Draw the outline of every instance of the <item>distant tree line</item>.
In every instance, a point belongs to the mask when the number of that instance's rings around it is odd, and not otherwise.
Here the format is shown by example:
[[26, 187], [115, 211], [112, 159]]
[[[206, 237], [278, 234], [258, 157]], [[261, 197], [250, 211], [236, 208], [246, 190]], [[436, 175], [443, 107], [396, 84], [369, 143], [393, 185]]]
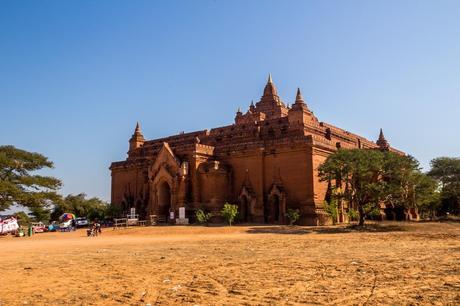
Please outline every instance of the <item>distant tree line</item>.
[[25, 223], [32, 221], [44, 221], [57, 220], [64, 212], [73, 213], [77, 216], [89, 218], [91, 220], [109, 218], [117, 215], [118, 211], [112, 205], [98, 198], [87, 198], [84, 193], [76, 195], [68, 195], [64, 197], [57, 193], [62, 184], [60, 180], [56, 178], [48, 176], [43, 176], [36, 173], [37, 171], [48, 168], [53, 168], [53, 163], [46, 157], [38, 153], [28, 152], [24, 150], [18, 149], [13, 146], [0, 146], [0, 212], [5, 210], [14, 205], [22, 206], [28, 210], [32, 218], [22, 210], [15, 215]]

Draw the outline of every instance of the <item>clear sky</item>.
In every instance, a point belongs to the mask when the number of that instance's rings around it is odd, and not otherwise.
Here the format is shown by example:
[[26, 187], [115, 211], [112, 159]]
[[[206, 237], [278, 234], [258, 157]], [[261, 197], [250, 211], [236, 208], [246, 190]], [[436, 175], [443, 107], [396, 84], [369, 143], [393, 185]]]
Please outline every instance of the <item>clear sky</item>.
[[0, 5], [0, 143], [42, 153], [55, 162], [55, 170], [45, 172], [64, 180], [63, 194], [83, 192], [110, 200], [110, 162], [125, 159], [130, 137], [138, 120], [146, 139], [231, 124], [238, 106], [246, 109], [252, 99], [260, 99], [268, 73], [272, 74], [280, 96], [286, 102], [293, 102], [297, 86], [301, 88], [307, 103], [319, 119], [375, 140], [381, 127], [391, 145], [416, 157], [427, 170], [430, 159], [439, 156], [460, 156], [460, 0], [334, 1], [219, 1], [115, 1], [3, 1]]

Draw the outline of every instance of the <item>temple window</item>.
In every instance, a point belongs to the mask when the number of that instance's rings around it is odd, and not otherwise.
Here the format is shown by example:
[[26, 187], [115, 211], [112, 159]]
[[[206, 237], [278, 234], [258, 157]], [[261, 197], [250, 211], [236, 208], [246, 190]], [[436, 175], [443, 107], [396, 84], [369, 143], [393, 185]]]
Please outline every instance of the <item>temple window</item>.
[[326, 129], [325, 137], [326, 139], [331, 140], [331, 129], [329, 128]]

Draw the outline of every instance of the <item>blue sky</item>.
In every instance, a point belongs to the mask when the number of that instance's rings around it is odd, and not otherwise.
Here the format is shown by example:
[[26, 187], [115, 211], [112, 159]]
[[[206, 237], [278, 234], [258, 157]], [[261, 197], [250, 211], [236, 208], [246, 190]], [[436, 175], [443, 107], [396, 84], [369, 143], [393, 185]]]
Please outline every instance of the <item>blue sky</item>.
[[305, 99], [319, 119], [375, 140], [381, 126], [391, 145], [415, 156], [426, 169], [431, 159], [438, 156], [459, 156], [460, 148], [460, 1], [390, 1], [247, 1], [82, 1], [2, 1], [0, 7], [0, 144], [11, 144], [26, 150], [41, 152], [55, 162], [55, 169], [45, 172], [63, 179], [62, 194], [82, 192], [110, 200], [110, 162], [125, 159], [129, 139], [138, 120], [147, 139], [178, 133], [232, 124], [237, 107], [246, 108], [252, 99], [257, 101], [261, 95], [268, 73], [272, 73], [280, 95], [285, 102], [293, 102], [297, 86], [301, 88]]

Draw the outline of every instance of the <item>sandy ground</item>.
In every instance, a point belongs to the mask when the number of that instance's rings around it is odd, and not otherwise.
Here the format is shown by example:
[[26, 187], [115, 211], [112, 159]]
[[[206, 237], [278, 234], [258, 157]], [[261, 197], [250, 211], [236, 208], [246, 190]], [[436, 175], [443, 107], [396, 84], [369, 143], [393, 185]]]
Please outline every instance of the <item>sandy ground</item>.
[[0, 305], [182, 305], [274, 305], [331, 304], [342, 305], [411, 304], [460, 305], [460, 223], [422, 223], [418, 224], [386, 223], [361, 232], [343, 227], [283, 227], [271, 226], [197, 227], [150, 227], [119, 230], [106, 229], [100, 237], [86, 237], [84, 230], [70, 233], [46, 233], [27, 238], [1, 237], [0, 244], [2, 251], [0, 265]]

